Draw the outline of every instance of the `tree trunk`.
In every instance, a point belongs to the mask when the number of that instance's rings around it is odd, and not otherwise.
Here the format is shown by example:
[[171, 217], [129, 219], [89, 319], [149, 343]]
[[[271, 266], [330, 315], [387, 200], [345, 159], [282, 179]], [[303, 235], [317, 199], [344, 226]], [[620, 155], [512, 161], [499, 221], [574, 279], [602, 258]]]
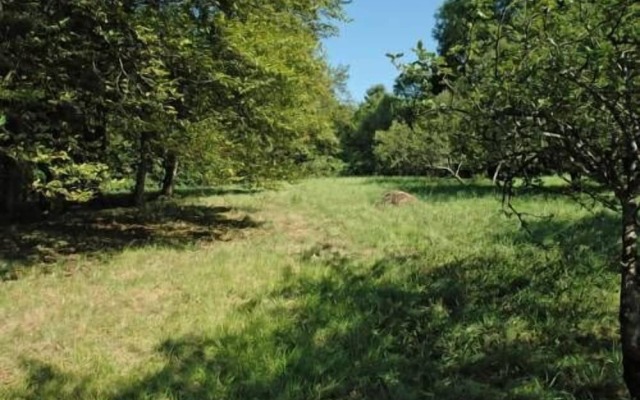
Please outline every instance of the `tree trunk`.
[[638, 210], [638, 205], [634, 198], [629, 198], [622, 202], [623, 211], [622, 254], [621, 260], [622, 264], [620, 311], [621, 338], [623, 359], [624, 379], [633, 400], [640, 400], [640, 276], [640, 265], [637, 250], [637, 231], [636, 214]]
[[502, 162], [500, 162], [495, 169], [495, 171], [492, 178], [492, 182], [494, 186], [497, 185], [498, 177], [499, 179], [500, 171], [502, 166]]
[[133, 202], [135, 206], [140, 206], [144, 205], [145, 199], [145, 192], [146, 180], [149, 168], [149, 134], [146, 132], [142, 132], [140, 139], [140, 147], [139, 162], [137, 168], [135, 186], [133, 196]]
[[571, 188], [580, 190], [582, 186], [581, 181], [581, 174], [578, 172], [574, 171], [570, 172]]
[[5, 213], [10, 216], [15, 216], [20, 211], [26, 208], [28, 200], [29, 190], [29, 185], [31, 181], [28, 170], [28, 166], [7, 156], [0, 155], [0, 188], [3, 188], [0, 192], [0, 213]]
[[165, 159], [164, 164], [165, 173], [161, 190], [161, 195], [171, 197], [173, 194], [175, 182], [175, 178], [177, 174], [178, 168], [178, 158], [176, 153], [172, 151], [169, 151]]

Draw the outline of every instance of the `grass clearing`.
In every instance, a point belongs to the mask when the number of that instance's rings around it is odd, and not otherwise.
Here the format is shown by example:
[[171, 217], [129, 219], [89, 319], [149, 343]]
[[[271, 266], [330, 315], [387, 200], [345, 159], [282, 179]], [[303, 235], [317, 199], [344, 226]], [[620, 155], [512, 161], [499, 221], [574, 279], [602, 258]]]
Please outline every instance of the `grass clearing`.
[[[163, 206], [171, 210], [152, 208], [139, 215], [126, 210], [112, 211], [104, 228], [105, 215], [85, 229], [85, 216], [62, 231], [36, 225], [25, 228], [36, 239], [46, 234], [48, 245], [37, 249], [15, 229], [13, 243], [30, 256], [21, 260], [5, 245], [1, 254], [9, 267], [21, 266], [16, 279], [0, 283], [0, 398], [17, 399], [489, 399], [624, 399], [617, 331], [618, 272], [616, 267], [617, 219], [603, 210], [589, 212], [551, 192], [525, 193], [517, 201], [520, 208], [555, 217], [530, 220], [531, 236], [519, 229], [517, 220], [506, 218], [490, 183], [476, 182], [464, 187], [453, 181], [400, 178], [347, 178], [310, 180], [275, 192], [203, 194]], [[386, 190], [405, 190], [418, 196], [422, 202], [402, 207], [380, 207], [375, 205]], [[38, 272], [45, 253], [63, 259], [43, 274]]]

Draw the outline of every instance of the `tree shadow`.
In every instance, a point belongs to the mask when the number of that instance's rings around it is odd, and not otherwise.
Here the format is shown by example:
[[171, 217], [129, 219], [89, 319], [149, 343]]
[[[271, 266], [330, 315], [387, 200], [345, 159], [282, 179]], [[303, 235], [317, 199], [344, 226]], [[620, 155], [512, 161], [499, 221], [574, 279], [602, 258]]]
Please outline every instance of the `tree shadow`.
[[128, 248], [134, 248], [147, 246], [182, 247], [205, 241], [232, 240], [242, 230], [261, 226], [248, 215], [238, 213], [230, 207], [214, 207], [198, 205], [182, 205], [172, 202], [156, 202], [144, 208], [108, 208], [96, 210], [84, 209], [72, 211], [60, 216], [34, 222], [18, 223], [7, 223], [0, 225], [0, 278], [5, 279], [16, 279], [18, 270], [72, 259], [79, 256], [86, 256], [103, 258]]
[[[365, 180], [366, 183], [391, 189], [404, 191], [412, 194], [423, 200], [427, 200], [431, 202], [450, 201], [463, 198], [470, 198], [493, 197], [500, 200], [503, 194], [501, 188], [484, 179], [470, 179], [463, 184], [452, 178], [392, 177], [370, 177]], [[513, 188], [513, 195], [517, 198], [526, 198], [537, 197], [546, 198], [550, 197], [571, 196], [576, 197], [576, 193], [569, 185], [560, 182], [539, 184], [527, 186], [517, 186]], [[590, 192], [602, 194], [604, 190], [589, 185]], [[584, 198], [585, 204], [589, 204], [589, 198]]]
[[[113, 400], [154, 398], [161, 395], [184, 399], [425, 399], [534, 399], [549, 398], [594, 399], [621, 399], [624, 393], [619, 366], [615, 331], [600, 328], [615, 324], [615, 317], [584, 290], [590, 281], [561, 261], [549, 264], [539, 261], [527, 265], [502, 257], [464, 259], [435, 268], [423, 269], [420, 256], [388, 257], [368, 266], [356, 265], [342, 256], [320, 260], [332, 268], [332, 273], [321, 277], [291, 277], [266, 297], [258, 298], [239, 310], [252, 321], [239, 331], [211, 337], [191, 336], [166, 340], [158, 349], [167, 359], [162, 370], [120, 391]], [[402, 279], [398, 279], [398, 269], [406, 272]]]
[[[58, 204], [59, 208], [54, 215], [58, 216], [64, 213], [90, 210], [99, 211], [110, 209], [134, 207], [133, 197], [130, 192], [123, 191], [119, 192], [100, 193], [90, 200], [85, 202], [62, 201]], [[247, 195], [261, 193], [264, 189], [238, 186], [240, 187], [193, 187], [175, 188], [173, 195], [173, 199], [184, 199], [201, 197], [222, 196]], [[49, 211], [36, 202], [26, 203], [22, 208], [15, 211], [11, 214], [0, 213], [0, 224], [28, 222], [36, 222], [46, 218], [50, 215]], [[147, 191], [144, 196], [146, 204], [160, 200], [166, 201], [171, 199], [163, 196], [160, 191]]]
[[79, 400], [97, 397], [89, 395], [90, 391], [89, 389], [90, 383], [88, 379], [84, 378], [80, 378], [74, 375], [66, 373], [57, 368], [37, 360], [24, 360], [22, 363], [23, 368], [27, 371], [26, 388], [24, 392], [18, 393], [12, 398], [18, 398], [22, 400], [52, 400], [56, 399]]
[[495, 239], [500, 242], [510, 242], [516, 245], [525, 244], [535, 245], [543, 251], [555, 249], [562, 253], [564, 262], [575, 265], [581, 271], [592, 273], [597, 266], [603, 267], [611, 272], [619, 272], [618, 261], [620, 250], [621, 223], [619, 215], [607, 210], [592, 213], [580, 220], [563, 220], [555, 217], [547, 218], [526, 217], [524, 221], [525, 227], [514, 234], [499, 233]]
[[[236, 311], [248, 320], [238, 330], [212, 335], [193, 335], [165, 340], [157, 349], [167, 360], [161, 370], [118, 389], [110, 400], [162, 398], [193, 399], [456, 399], [612, 399], [624, 398], [615, 331], [600, 328], [615, 324], [615, 318], [583, 289], [590, 283], [562, 262], [548, 264], [538, 261], [529, 265], [502, 257], [464, 259], [434, 268], [424, 269], [420, 256], [387, 257], [371, 265], [357, 265], [342, 256], [318, 260], [318, 266], [331, 268], [331, 274], [290, 276], [271, 292], [256, 298]], [[69, 375], [46, 374], [48, 381], [31, 383], [30, 390], [44, 400], [56, 398], [54, 389], [64, 383], [63, 390], [87, 394], [91, 386], [81, 379], [69, 388]]]
[[[239, 195], [247, 195], [261, 193], [263, 189], [244, 187], [184, 187], [174, 189], [174, 197], [178, 199], [182, 199], [202, 197]], [[103, 210], [113, 208], [132, 207], [132, 195], [128, 192], [115, 192], [113, 193], [104, 193], [99, 195], [87, 203], [79, 204], [70, 204], [69, 207], [74, 210]], [[157, 191], [148, 191], [145, 195], [147, 202], [156, 201], [162, 197], [161, 193]]]
[[244, 187], [213, 188], [211, 187], [189, 187], [185, 188], [175, 188], [175, 195], [182, 198], [193, 197], [223, 196], [228, 195], [246, 195], [255, 194], [263, 192], [263, 189], [258, 188]]
[[[271, 292], [258, 294], [237, 309], [233, 316], [244, 320], [238, 328], [205, 335], [196, 332], [164, 341], [157, 347], [166, 364], [158, 371], [117, 388], [107, 398], [114, 400], [139, 400], [153, 398], [199, 399], [432, 399], [454, 400], [621, 399], [626, 395], [621, 376], [616, 314], [599, 293], [615, 293], [618, 273], [603, 267], [609, 254], [593, 241], [593, 232], [612, 232], [617, 224], [612, 214], [597, 214], [580, 222], [575, 230], [558, 221], [541, 220], [531, 226], [533, 236], [523, 233], [511, 237], [518, 253], [463, 258], [437, 266], [426, 266], [424, 254], [390, 255], [370, 264], [355, 262], [342, 252], [325, 246], [314, 246], [300, 254], [301, 266], [310, 271], [287, 275]], [[90, 397], [91, 383], [62, 373], [33, 362], [29, 375], [47, 379], [31, 379], [28, 391], [43, 400], [57, 398], [56, 389], [79, 398]], [[540, 241], [567, 249], [559, 258], [531, 244]]]
[[364, 181], [368, 184], [385, 187], [391, 189], [404, 191], [412, 194], [424, 200], [435, 201], [449, 201], [459, 198], [498, 196], [500, 195], [500, 190], [489, 182], [471, 181], [468, 184], [464, 185], [454, 179], [440, 178], [417, 178], [395, 177], [369, 177]]

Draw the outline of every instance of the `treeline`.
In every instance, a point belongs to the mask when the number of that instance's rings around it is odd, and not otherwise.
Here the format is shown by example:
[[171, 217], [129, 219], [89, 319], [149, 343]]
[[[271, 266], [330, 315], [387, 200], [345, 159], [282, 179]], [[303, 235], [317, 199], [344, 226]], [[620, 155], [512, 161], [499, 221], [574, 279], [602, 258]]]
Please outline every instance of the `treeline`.
[[351, 123], [340, 134], [344, 159], [350, 174], [421, 175], [463, 175], [480, 174], [505, 179], [517, 177], [532, 180], [543, 174], [558, 174], [578, 184], [582, 177], [597, 176], [597, 181], [607, 186], [621, 186], [610, 181], [627, 175], [621, 162], [636, 157], [623, 150], [637, 125], [638, 101], [638, 3], [622, 0], [578, 2], [558, 0], [446, 0], [439, 11], [434, 35], [439, 47], [431, 52], [418, 42], [409, 61], [401, 54], [388, 54], [400, 72], [390, 93], [381, 86], [372, 87], [361, 104], [353, 106]]
[[[369, 89], [362, 103], [354, 107], [351, 123], [340, 131], [343, 159], [346, 164], [345, 173], [357, 175], [369, 175], [373, 174], [386, 175], [437, 176], [449, 175], [464, 176], [477, 172], [484, 167], [482, 161], [472, 164], [463, 156], [459, 147], [462, 143], [456, 124], [456, 116], [435, 113], [429, 116], [420, 115], [418, 105], [421, 96], [426, 95], [417, 91], [423, 89], [416, 86], [406, 87], [408, 76], [403, 74], [398, 78], [393, 93], [388, 92], [383, 85], [377, 85]], [[443, 102], [452, 96], [447, 92], [433, 93], [431, 88], [424, 88], [429, 91], [427, 95]]]
[[391, 93], [383, 85], [375, 85], [368, 90], [363, 102], [353, 107], [351, 123], [340, 131], [343, 159], [347, 166], [345, 170], [348, 174], [363, 175], [377, 174], [384, 175], [442, 176], [468, 177], [474, 174], [494, 173], [498, 165], [484, 151], [481, 155], [479, 146], [472, 146], [462, 127], [460, 115], [444, 108], [436, 108], [434, 104], [451, 105], [455, 98], [442, 71], [446, 68], [443, 59], [426, 50], [420, 41], [414, 50], [416, 60], [410, 63], [401, 63], [402, 54], [389, 54], [390, 61], [394, 63], [400, 71]]
[[335, 136], [335, 114], [340, 112], [334, 92], [338, 75], [329, 67], [319, 48], [321, 38], [334, 33], [332, 22], [343, 18], [341, 0], [92, 0], [64, 0], [41, 1], [6, 0], [0, 1], [0, 188], [0, 211], [11, 213], [35, 204], [54, 210], [66, 201], [85, 201], [97, 195], [105, 182], [121, 180], [133, 182], [132, 202], [142, 204], [150, 177], [161, 185], [162, 194], [171, 195], [178, 175], [183, 182], [193, 184], [264, 181], [298, 176], [315, 168], [330, 168], [339, 145]]

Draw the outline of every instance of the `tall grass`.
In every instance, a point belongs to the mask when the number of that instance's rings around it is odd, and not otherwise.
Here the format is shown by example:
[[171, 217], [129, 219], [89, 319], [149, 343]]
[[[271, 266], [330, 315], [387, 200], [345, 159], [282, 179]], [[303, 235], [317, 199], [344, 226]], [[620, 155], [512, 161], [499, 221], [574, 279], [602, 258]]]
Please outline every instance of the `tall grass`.
[[[519, 208], [544, 217], [528, 220], [529, 234], [520, 228], [518, 219], [505, 217], [494, 189], [485, 181], [463, 186], [448, 180], [369, 178], [311, 180], [276, 191], [247, 194], [219, 194], [181, 199], [181, 210], [199, 210], [195, 217], [157, 221], [157, 230], [170, 223], [171, 229], [196, 222], [205, 209], [219, 209], [224, 217], [207, 220], [210, 230], [225, 230], [221, 235], [185, 235], [186, 245], [176, 246], [175, 241], [146, 240], [133, 245], [113, 247], [101, 257], [79, 251], [39, 273], [39, 260], [20, 270], [19, 279], [0, 283], [0, 397], [10, 399], [430, 399], [624, 399], [617, 336], [617, 219], [603, 210], [588, 211], [550, 191], [525, 193], [516, 201]], [[391, 189], [406, 190], [420, 197], [420, 203], [402, 207], [376, 206], [383, 193]], [[228, 224], [251, 219], [251, 224]]]

